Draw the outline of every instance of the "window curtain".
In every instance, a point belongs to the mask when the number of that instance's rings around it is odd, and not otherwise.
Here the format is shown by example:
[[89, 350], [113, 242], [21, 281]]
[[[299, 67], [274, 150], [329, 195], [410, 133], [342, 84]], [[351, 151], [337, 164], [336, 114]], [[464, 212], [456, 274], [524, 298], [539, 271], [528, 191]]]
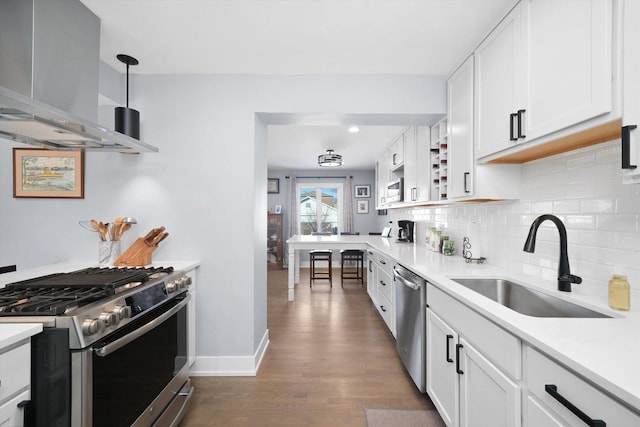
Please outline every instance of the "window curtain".
[[344, 198], [344, 207], [343, 216], [344, 214], [343, 223], [344, 223], [342, 231], [345, 232], [353, 232], [353, 208], [352, 185], [352, 180], [350, 176], [347, 176], [345, 181]]

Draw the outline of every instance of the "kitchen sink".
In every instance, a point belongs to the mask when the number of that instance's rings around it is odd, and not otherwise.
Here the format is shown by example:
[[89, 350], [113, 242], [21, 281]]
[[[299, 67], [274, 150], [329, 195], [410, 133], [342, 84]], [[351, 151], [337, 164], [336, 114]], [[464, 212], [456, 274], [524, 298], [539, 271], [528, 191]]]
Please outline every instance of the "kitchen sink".
[[575, 318], [612, 318], [610, 316], [535, 290], [505, 279], [487, 278], [460, 278], [451, 280], [476, 292], [514, 311], [528, 316], [548, 318], [552, 317]]

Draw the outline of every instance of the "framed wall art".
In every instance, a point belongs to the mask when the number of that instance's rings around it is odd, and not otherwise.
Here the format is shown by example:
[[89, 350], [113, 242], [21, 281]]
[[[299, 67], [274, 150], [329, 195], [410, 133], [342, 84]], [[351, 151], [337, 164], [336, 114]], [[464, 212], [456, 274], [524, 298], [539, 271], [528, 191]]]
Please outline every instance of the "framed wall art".
[[13, 148], [13, 198], [84, 198], [84, 151], [55, 151], [44, 149]]
[[279, 192], [279, 178], [268, 178], [267, 185], [267, 192], [270, 194], [278, 194]]
[[361, 200], [357, 201], [357, 213], [360, 214], [368, 214], [369, 212], [369, 201], [367, 200]]
[[355, 185], [354, 188], [354, 192], [355, 198], [369, 198], [370, 196], [370, 185]]

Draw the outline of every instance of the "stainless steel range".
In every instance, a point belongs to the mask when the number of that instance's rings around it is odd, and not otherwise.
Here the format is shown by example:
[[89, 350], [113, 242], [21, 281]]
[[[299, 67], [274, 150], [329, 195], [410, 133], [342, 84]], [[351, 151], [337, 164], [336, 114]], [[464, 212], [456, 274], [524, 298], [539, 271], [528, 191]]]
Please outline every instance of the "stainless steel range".
[[184, 415], [193, 391], [188, 375], [187, 352], [187, 306], [190, 296], [187, 291], [192, 280], [185, 274], [170, 267], [151, 268], [90, 268], [67, 273], [53, 274], [10, 284], [0, 291], [0, 323], [43, 323], [43, 333], [32, 337], [32, 398], [25, 409], [25, 426], [65, 427], [169, 426], [178, 424]]

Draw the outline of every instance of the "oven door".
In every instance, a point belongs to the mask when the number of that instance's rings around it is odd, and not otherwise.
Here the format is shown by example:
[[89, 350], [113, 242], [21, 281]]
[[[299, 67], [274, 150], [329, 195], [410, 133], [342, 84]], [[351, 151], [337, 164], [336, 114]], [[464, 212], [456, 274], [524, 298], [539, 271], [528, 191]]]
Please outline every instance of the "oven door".
[[187, 304], [191, 296], [185, 293], [184, 298], [176, 298], [151, 311], [88, 349], [72, 354], [72, 425], [84, 427], [103, 427], [167, 425], [183, 417], [192, 392], [188, 376], [187, 353]]

